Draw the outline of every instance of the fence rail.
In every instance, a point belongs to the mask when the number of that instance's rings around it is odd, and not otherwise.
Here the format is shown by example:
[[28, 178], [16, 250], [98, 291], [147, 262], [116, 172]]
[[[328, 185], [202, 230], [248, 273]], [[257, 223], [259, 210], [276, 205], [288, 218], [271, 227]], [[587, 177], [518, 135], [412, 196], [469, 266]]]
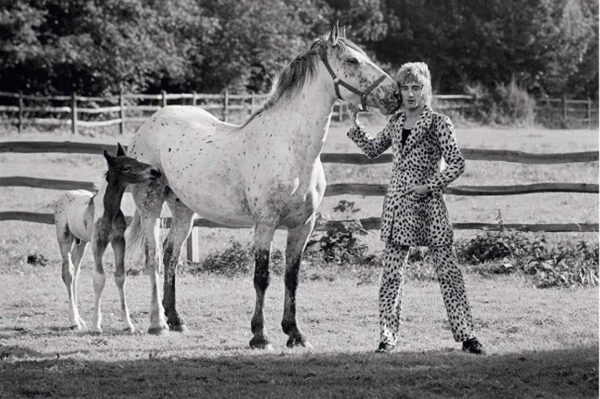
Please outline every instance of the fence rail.
[[[485, 195], [515, 195], [551, 192], [599, 193], [599, 185], [594, 183], [558, 183], [554, 182], [517, 185], [493, 186], [451, 186], [444, 189], [444, 193], [452, 195], [478, 196]], [[549, 164], [599, 161], [598, 151], [568, 153], [544, 154], [534, 154], [518, 151], [479, 149], [470, 149], [464, 148], [463, 153], [467, 160], [515, 162], [527, 164]], [[0, 153], [62, 153], [101, 154], [103, 150], [113, 148], [113, 144], [63, 141], [10, 141], [0, 143]], [[599, 223], [594, 223], [498, 224], [471, 222], [453, 223], [454, 228], [458, 230], [486, 229], [497, 230], [505, 228], [533, 232], [599, 232]], [[84, 189], [93, 190], [93, 183], [84, 181], [49, 179], [21, 176], [0, 176], [0, 187], [25, 187], [60, 190]], [[327, 185], [325, 196], [347, 195], [381, 196], [385, 194], [386, 186], [381, 184], [338, 183]], [[362, 154], [323, 153], [321, 157], [322, 162], [362, 165], [388, 163], [392, 161], [391, 154], [386, 154], [376, 159], [370, 159]], [[54, 223], [53, 214], [18, 211], [2, 211], [0, 215], [0, 221], [15, 220], [50, 224]], [[188, 237], [186, 253], [188, 259], [196, 261], [198, 252], [194, 241], [195, 231]], [[380, 228], [381, 220], [378, 216], [359, 220], [364, 228], [372, 230]], [[195, 219], [194, 227], [203, 227], [236, 228], [215, 223], [205, 219]], [[317, 225], [317, 230], [325, 230], [345, 221], [326, 221]], [[165, 227], [170, 224], [170, 218], [164, 218]]]
[[[459, 230], [473, 230], [486, 229], [496, 231], [503, 229], [511, 229], [529, 232], [597, 232], [599, 229], [598, 223], [566, 223], [562, 224], [558, 223], [552, 224], [547, 223], [533, 224], [516, 224], [480, 223], [468, 222], [466, 223], [453, 223], [453, 228]], [[42, 213], [22, 211], [10, 211], [6, 212], [0, 212], [0, 221], [25, 221], [46, 224], [54, 224], [54, 215], [51, 213]], [[206, 219], [198, 218], [194, 220], [194, 227], [240, 229], [247, 227], [234, 227], [213, 222]], [[368, 218], [357, 219], [365, 229], [370, 230], [376, 230], [380, 228], [381, 224], [381, 217], [372, 217]], [[333, 220], [320, 223], [314, 229], [318, 231], [325, 231], [329, 228], [341, 225], [345, 223], [356, 222], [357, 220]], [[165, 217], [162, 222], [162, 226], [167, 228], [171, 226], [171, 217]], [[128, 224], [132, 217], [126, 216]]]
[[[462, 153], [467, 160], [512, 162], [528, 164], [548, 164], [590, 162], [599, 161], [599, 155], [597, 151], [537, 154], [520, 151], [508, 150], [478, 149], [462, 148]], [[68, 153], [91, 154], [101, 154], [105, 150], [114, 150], [114, 144], [91, 143], [68, 141], [6, 141], [0, 143], [0, 153], [6, 152], [23, 153]], [[364, 165], [390, 163], [392, 159], [392, 154], [384, 154], [377, 158], [371, 159], [360, 153], [323, 153], [320, 160], [325, 163], [334, 163]]]
[[[0, 100], [0, 111], [3, 115], [0, 119], [0, 124], [16, 125], [20, 133], [26, 125], [69, 126], [73, 134], [78, 133], [78, 127], [95, 128], [118, 125], [120, 134], [124, 132], [126, 123], [134, 122], [138, 123], [146, 119], [148, 112], [154, 112], [171, 103], [186, 104], [194, 106], [199, 105], [226, 121], [236, 117], [246, 117], [258, 109], [267, 98], [267, 94], [233, 94], [226, 91], [219, 94], [193, 93], [174, 93], [146, 94], [124, 93], [102, 97], [94, 96], [81, 96], [74, 93], [70, 96], [40, 96], [0, 91], [0, 98], [8, 99], [9, 104]], [[590, 128], [598, 125], [598, 103], [591, 100], [575, 100], [564, 98], [542, 98], [536, 100], [536, 118], [539, 122], [553, 125], [574, 126], [579, 127], [586, 126]], [[473, 106], [475, 99], [472, 95], [434, 95], [433, 102], [436, 108], [445, 111], [456, 111], [461, 112]], [[339, 102], [334, 105], [333, 119], [340, 121], [349, 117], [347, 103]], [[56, 103], [62, 103], [59, 107]]]

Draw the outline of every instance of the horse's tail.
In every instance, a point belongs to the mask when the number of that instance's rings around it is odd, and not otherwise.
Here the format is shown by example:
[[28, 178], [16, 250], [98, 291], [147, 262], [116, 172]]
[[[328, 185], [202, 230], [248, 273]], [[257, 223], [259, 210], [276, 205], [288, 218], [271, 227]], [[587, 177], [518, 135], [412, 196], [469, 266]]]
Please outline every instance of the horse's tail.
[[145, 262], [144, 255], [145, 255], [142, 250], [144, 238], [141, 229], [141, 225], [139, 212], [136, 210], [131, 221], [125, 232], [126, 250], [126, 255], [130, 262], [137, 266], [144, 267]]

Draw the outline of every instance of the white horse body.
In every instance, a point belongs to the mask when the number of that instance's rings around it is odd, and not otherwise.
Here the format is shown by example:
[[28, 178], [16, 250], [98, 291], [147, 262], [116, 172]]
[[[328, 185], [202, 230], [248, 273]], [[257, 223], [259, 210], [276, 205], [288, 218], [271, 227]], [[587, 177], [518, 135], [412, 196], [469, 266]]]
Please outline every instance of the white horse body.
[[[375, 107], [385, 114], [393, 113], [399, 106], [397, 84], [373, 63], [359, 47], [339, 35], [335, 27], [327, 39], [318, 39], [306, 53], [296, 57], [282, 73], [264, 107], [244, 124], [239, 126], [222, 122], [205, 111], [192, 107], [171, 106], [160, 110], [139, 129], [131, 142], [129, 151], [132, 157], [158, 167], [162, 173], [161, 181], [131, 186], [136, 209], [132, 230], [143, 234], [147, 267], [150, 273], [151, 289], [150, 333], [161, 334], [169, 330], [185, 331], [185, 324], [175, 308], [175, 276], [181, 248], [191, 230], [194, 213], [213, 221], [231, 226], [254, 226], [255, 272], [256, 306], [251, 322], [252, 337], [250, 347], [265, 348], [270, 346], [265, 329], [264, 298], [269, 282], [269, 259], [273, 235], [277, 227], [284, 226], [288, 229], [286, 256], [284, 314], [281, 327], [288, 336], [287, 346], [305, 346], [307, 342], [296, 323], [296, 292], [300, 263], [304, 249], [315, 223], [315, 212], [323, 197], [326, 185], [320, 154], [324, 145], [334, 103], [338, 98]], [[161, 209], [165, 200], [173, 215], [170, 231], [163, 245], [159, 235]], [[164, 295], [161, 302], [160, 276], [164, 263]]]
[[90, 242], [92, 237], [93, 224], [96, 205], [96, 199], [92, 200], [94, 194], [85, 190], [74, 190], [64, 193], [54, 204], [55, 219], [56, 225], [63, 224], [68, 225], [72, 234], [81, 241]]
[[[254, 227], [257, 220], [281, 223], [290, 228], [304, 222], [313, 213], [320, 203], [325, 189], [325, 178], [319, 156], [324, 144], [334, 98], [326, 98], [319, 101], [309, 92], [302, 95], [307, 101], [302, 108], [304, 114], [315, 115], [315, 122], [307, 125], [297, 114], [298, 103], [284, 111], [280, 108], [259, 115], [243, 127], [222, 122], [207, 112], [196, 107], [170, 106], [158, 111], [151, 120], [140, 128], [131, 145], [130, 154], [140, 160], [157, 166], [163, 173], [167, 185], [184, 204], [203, 217], [218, 223], [239, 227]], [[280, 112], [290, 115], [290, 119], [281, 120]], [[308, 144], [297, 142], [308, 138], [312, 141]], [[308, 150], [301, 153], [297, 152], [298, 146]]]

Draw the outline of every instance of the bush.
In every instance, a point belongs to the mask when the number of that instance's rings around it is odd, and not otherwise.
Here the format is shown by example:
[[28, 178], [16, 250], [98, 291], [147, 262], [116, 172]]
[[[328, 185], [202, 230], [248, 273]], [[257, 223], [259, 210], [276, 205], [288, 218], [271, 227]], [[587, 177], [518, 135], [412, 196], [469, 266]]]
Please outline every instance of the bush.
[[[307, 255], [311, 260], [316, 261], [322, 260], [326, 264], [360, 264], [369, 263], [373, 260], [373, 256], [367, 256], [368, 246], [362, 243], [359, 236], [365, 236], [367, 232], [362, 225], [359, 220], [351, 220], [352, 215], [360, 211], [360, 209], [354, 208], [354, 202], [342, 200], [332, 209], [337, 213], [344, 217], [344, 220], [338, 220], [328, 224], [327, 231], [317, 239], [311, 240], [307, 243]], [[318, 222], [322, 222], [321, 216]]]
[[475, 98], [473, 105], [465, 115], [481, 123], [514, 126], [530, 126], [534, 124], [535, 116], [535, 99], [527, 93], [525, 89], [519, 86], [514, 78], [507, 84], [497, 84], [495, 89], [490, 90], [480, 84], [475, 84], [466, 86], [467, 93], [473, 95]]
[[[210, 253], [203, 262], [193, 264], [188, 270], [193, 273], [199, 273], [204, 272], [223, 275], [231, 277], [248, 274], [254, 271], [254, 252], [253, 245], [249, 243], [243, 244], [230, 238], [228, 247], [222, 251]], [[270, 271], [276, 274], [282, 274], [284, 268], [283, 263], [284, 256], [282, 252], [276, 249], [271, 252]]]
[[598, 277], [599, 269], [598, 254], [599, 248], [597, 243], [591, 244], [581, 241], [575, 244], [568, 242], [561, 242], [553, 246], [548, 243], [544, 235], [537, 235], [531, 238], [526, 233], [503, 229], [499, 231], [486, 231], [467, 241], [458, 242], [456, 246], [459, 262], [477, 266], [472, 269], [484, 275], [493, 274], [521, 273], [533, 277], [533, 284], [539, 288], [555, 287], [598, 286]]

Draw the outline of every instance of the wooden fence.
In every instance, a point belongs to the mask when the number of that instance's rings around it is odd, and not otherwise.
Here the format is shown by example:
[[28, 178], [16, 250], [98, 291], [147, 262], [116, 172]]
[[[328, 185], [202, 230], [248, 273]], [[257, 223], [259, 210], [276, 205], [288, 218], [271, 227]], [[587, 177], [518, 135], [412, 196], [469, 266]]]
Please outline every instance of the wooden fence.
[[[0, 97], [13, 103], [7, 105], [5, 101], [0, 101], [0, 111], [4, 116], [0, 119], [0, 123], [17, 126], [19, 133], [28, 125], [53, 126], [70, 126], [72, 134], [77, 134], [80, 128], [94, 128], [118, 125], [120, 134], [124, 133], [126, 123], [133, 122], [141, 123], [147, 119], [149, 112], [154, 112], [167, 105], [182, 104], [202, 107], [225, 121], [243, 120], [259, 108], [266, 101], [267, 94], [233, 94], [226, 92], [219, 94], [181, 93], [168, 93], [164, 91], [160, 94], [123, 94], [101, 97], [80, 96], [74, 93], [70, 96], [33, 96], [20, 93], [0, 92]], [[461, 110], [468, 106], [472, 100], [472, 96], [460, 95], [438, 95], [433, 99], [440, 110]], [[343, 102], [337, 102], [334, 106], [332, 120], [341, 121], [350, 117], [347, 104]]]
[[[159, 94], [123, 94], [100, 97], [80, 96], [74, 93], [70, 96], [35, 96], [9, 92], [0, 92], [0, 111], [1, 115], [0, 124], [16, 125], [20, 133], [26, 125], [53, 126], [69, 126], [73, 134], [77, 134], [80, 128], [96, 128], [118, 125], [119, 133], [123, 134], [126, 123], [141, 123], [147, 119], [148, 113], [156, 111], [169, 104], [184, 104], [202, 107], [225, 121], [242, 121], [259, 108], [266, 101], [267, 94], [232, 94], [226, 91], [220, 94], [182, 93], [168, 93], [164, 91]], [[537, 99], [536, 116], [538, 122], [547, 123], [552, 126], [575, 127], [592, 127], [598, 125], [598, 104], [589, 100], [551, 99]], [[474, 98], [468, 95], [434, 95], [433, 105], [439, 110], [461, 112], [472, 106]], [[335, 122], [349, 118], [347, 103], [337, 102], [334, 107], [332, 118]]]
[[564, 98], [542, 98], [536, 100], [536, 121], [544, 125], [555, 127], [560, 126], [565, 128], [584, 127], [590, 128], [597, 127], [599, 123], [598, 103], [590, 99], [584, 100], [577, 100]]
[[[541, 183], [517, 185], [475, 186], [460, 185], [447, 187], [444, 192], [450, 195], [485, 196], [494, 195], [513, 195], [550, 192], [570, 192], [599, 194], [599, 185], [595, 183], [582, 183], [566, 182], [564, 183]], [[463, 148], [463, 156], [468, 160], [513, 162], [528, 164], [551, 164], [585, 162], [596, 162], [599, 158], [598, 151], [545, 154], [534, 154], [519, 151]], [[103, 144], [63, 141], [10, 141], [0, 143], [0, 153], [62, 153], [101, 154], [104, 149], [113, 150], [113, 144]], [[466, 222], [453, 224], [454, 229], [479, 229], [486, 228], [492, 230], [504, 228], [535, 232], [598, 232], [598, 223], [562, 223], [527, 224], [517, 223], [499, 225], [487, 223]], [[93, 190], [93, 182], [68, 180], [48, 179], [20, 176], [0, 176], [0, 187], [27, 187], [60, 190], [82, 189]], [[384, 196], [386, 186], [381, 184], [340, 183], [327, 185], [325, 196], [350, 195], [375, 196]], [[361, 153], [322, 153], [321, 160], [325, 163], [337, 163], [359, 165], [370, 165], [392, 162], [392, 154], [385, 154], [375, 159], [369, 159]], [[53, 215], [49, 213], [14, 211], [1, 211], [0, 220], [15, 220], [53, 224]], [[380, 217], [371, 217], [359, 220], [366, 229], [378, 229], [380, 225]], [[204, 219], [195, 219], [194, 227], [216, 227], [231, 228]], [[196, 259], [192, 242], [193, 233], [187, 247], [188, 259]], [[330, 221], [317, 227], [317, 230], [324, 230], [342, 221]], [[166, 217], [165, 226], [169, 226], [170, 220]]]

